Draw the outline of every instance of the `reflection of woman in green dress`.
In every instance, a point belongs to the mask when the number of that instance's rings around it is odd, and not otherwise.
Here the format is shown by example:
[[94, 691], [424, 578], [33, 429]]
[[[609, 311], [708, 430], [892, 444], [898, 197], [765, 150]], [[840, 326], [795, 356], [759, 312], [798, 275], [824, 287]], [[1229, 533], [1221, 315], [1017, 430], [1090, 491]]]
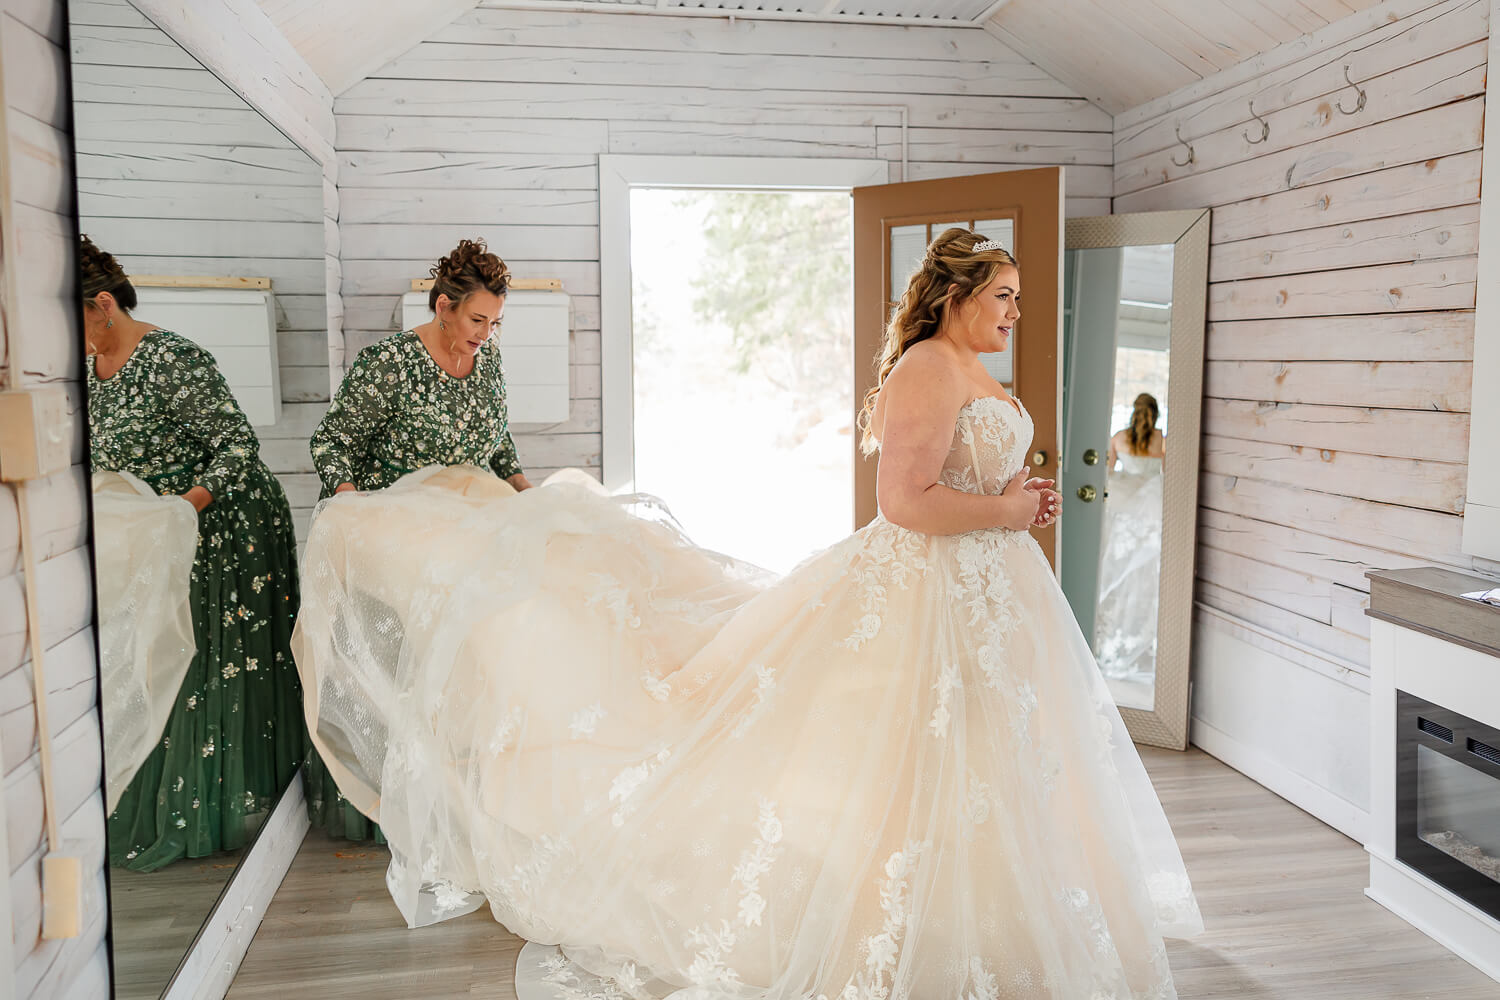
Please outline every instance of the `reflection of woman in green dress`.
[[[289, 507], [281, 487], [259, 458], [257, 439], [208, 352], [189, 340], [131, 317], [136, 292], [116, 260], [84, 237], [81, 253], [91, 460], [95, 469], [130, 472], [161, 494], [180, 494], [198, 510], [199, 542], [190, 582], [196, 653], [161, 740], [130, 781], [108, 823], [111, 863], [140, 871], [151, 871], [181, 857], [197, 857], [242, 846], [248, 838], [247, 818], [266, 811], [295, 772], [305, 747], [298, 681], [288, 645], [298, 605], [295, 540]], [[110, 545], [109, 537], [96, 537], [96, 546]]]
[[[495, 339], [511, 277], [505, 264], [480, 241], [465, 240], [430, 271], [435, 281], [428, 298], [433, 320], [373, 344], [357, 355], [321, 424], [311, 438], [311, 453], [326, 497], [338, 492], [383, 489], [404, 475], [430, 465], [473, 465], [488, 468], [519, 491], [531, 486], [521, 468], [509, 430], [505, 387], [500, 356]], [[334, 834], [354, 839], [379, 837], [378, 829], [346, 801], [314, 752], [304, 770], [311, 820]]]

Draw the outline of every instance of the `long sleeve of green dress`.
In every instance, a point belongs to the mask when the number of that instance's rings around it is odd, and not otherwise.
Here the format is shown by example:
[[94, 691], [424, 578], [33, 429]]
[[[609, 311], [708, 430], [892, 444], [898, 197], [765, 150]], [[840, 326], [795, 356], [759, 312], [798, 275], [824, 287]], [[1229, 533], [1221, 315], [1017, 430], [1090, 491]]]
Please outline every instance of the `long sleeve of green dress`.
[[501, 478], [507, 479], [522, 472], [516, 448], [508, 427], [503, 434], [498, 447], [490, 461], [490, 468]]
[[217, 500], [243, 483], [249, 461], [258, 457], [258, 439], [209, 353], [201, 347], [179, 343], [172, 348], [178, 355], [176, 368], [183, 376], [164, 401], [168, 417], [180, 426], [183, 433], [199, 441], [209, 456], [207, 466], [190, 485], [202, 486]]
[[310, 440], [311, 454], [326, 496], [332, 494], [342, 483], [350, 483], [362, 488], [370, 488], [371, 484], [361, 482], [360, 459], [369, 452], [371, 439], [389, 419], [392, 411], [390, 388], [397, 383], [377, 344], [360, 352], [342, 381], [327, 412]]

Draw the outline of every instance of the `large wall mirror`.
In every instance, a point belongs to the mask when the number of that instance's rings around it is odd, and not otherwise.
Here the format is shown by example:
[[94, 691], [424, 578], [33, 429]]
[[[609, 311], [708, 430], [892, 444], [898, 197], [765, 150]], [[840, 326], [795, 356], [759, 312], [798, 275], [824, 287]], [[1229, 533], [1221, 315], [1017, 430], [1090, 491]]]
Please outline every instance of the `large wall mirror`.
[[316, 498], [305, 433], [328, 387], [321, 167], [125, 0], [73, 0], [70, 6], [79, 226], [90, 432], [116, 997], [154, 1000], [166, 991], [267, 818], [293, 780], [306, 749], [299, 691], [287, 644], [298, 603], [295, 529], [304, 523]]
[[1064, 262], [1063, 428], [1060, 484], [1069, 512], [1059, 523], [1059, 579], [1134, 740], [1177, 749], [1187, 746], [1190, 684], [1189, 669], [1197, 505], [1199, 433], [1204, 349], [1209, 211], [1199, 210], [1072, 219], [1067, 222]]

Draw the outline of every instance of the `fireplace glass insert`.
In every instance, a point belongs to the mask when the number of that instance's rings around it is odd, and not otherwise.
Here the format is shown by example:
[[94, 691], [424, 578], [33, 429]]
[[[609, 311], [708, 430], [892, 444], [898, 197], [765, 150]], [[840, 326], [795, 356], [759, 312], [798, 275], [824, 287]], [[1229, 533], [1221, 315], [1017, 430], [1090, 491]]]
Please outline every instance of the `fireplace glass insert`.
[[1398, 860], [1500, 921], [1500, 730], [1398, 689], [1396, 748], [1396, 851]]

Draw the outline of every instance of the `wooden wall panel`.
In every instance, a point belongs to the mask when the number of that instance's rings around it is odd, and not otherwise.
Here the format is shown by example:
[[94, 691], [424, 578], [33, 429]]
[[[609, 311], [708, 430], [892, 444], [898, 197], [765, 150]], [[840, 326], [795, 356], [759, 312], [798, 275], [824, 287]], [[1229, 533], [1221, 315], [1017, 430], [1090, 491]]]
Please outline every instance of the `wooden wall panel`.
[[[1485, 571], [1461, 546], [1472, 401], [1480, 172], [1489, 14], [1488, 0], [1398, 1], [1346, 19], [1256, 72], [1238, 67], [1116, 117], [1115, 211], [1213, 207], [1197, 574], [1200, 629], [1238, 628], [1290, 664], [1331, 662], [1347, 677], [1368, 676], [1367, 569], [1432, 564]], [[1309, 780], [1332, 792], [1368, 781], [1349, 761], [1307, 760], [1299, 774], [1279, 776], [1289, 790]], [[1276, 728], [1261, 716], [1216, 712], [1237, 753], [1275, 755], [1258, 742]], [[1200, 685], [1265, 662], [1248, 657], [1241, 665], [1212, 664]], [[1311, 697], [1319, 682], [1285, 689], [1287, 699]], [[1344, 80], [1345, 65], [1367, 96], [1360, 111], [1356, 92]], [[1251, 100], [1271, 131], [1260, 144], [1261, 127], [1248, 115]], [[1368, 739], [1361, 729], [1335, 733], [1338, 742]], [[1199, 689], [1203, 705], [1223, 705], [1213, 690]], [[1193, 163], [1174, 138], [1178, 129], [1193, 147]]]
[[462, 236], [483, 235], [519, 276], [560, 277], [573, 300], [573, 414], [563, 425], [518, 428], [518, 450], [529, 471], [600, 466], [599, 220], [597, 158], [601, 154], [872, 158], [901, 164], [902, 107], [906, 108], [908, 180], [1065, 164], [1070, 214], [1107, 214], [1113, 190], [1111, 118], [983, 32], [895, 26], [732, 21], [678, 16], [500, 10], [480, 6], [336, 97], [347, 352], [395, 331], [398, 296]]
[[[1448, 546], [1462, 510], [1471, 400], [1479, 161], [1489, 5], [1475, 0], [1445, 0], [1199, 99], [1189, 94], [1138, 121], [1127, 111], [1116, 134], [1116, 211], [1213, 206], [1205, 412], [1204, 479], [1235, 485], [1203, 496], [1203, 511], [1270, 521], [1292, 532], [1288, 546], [1267, 547], [1250, 533], [1220, 534], [1215, 543], [1277, 571], [1296, 558], [1301, 536], [1313, 547], [1331, 538], [1387, 554], [1392, 565], [1420, 559], [1477, 567]], [[1381, 504], [1384, 526], [1304, 522], [1295, 517], [1300, 493]], [[1206, 603], [1227, 592], [1266, 604], [1243, 564], [1205, 558], [1199, 568]], [[1244, 109], [1252, 98], [1272, 128], [1263, 144], [1246, 144]], [[1180, 123], [1195, 148], [1195, 163], [1175, 166], [1164, 140]], [[1280, 489], [1248, 511], [1229, 498], [1256, 482]], [[1345, 115], [1358, 101], [1342, 79], [1346, 63], [1368, 95], [1363, 111]], [[1284, 609], [1333, 627], [1327, 604]], [[1362, 669], [1369, 655], [1356, 634], [1343, 647]], [[1425, 537], [1419, 526], [1434, 517], [1451, 519], [1449, 530]], [[1338, 585], [1367, 590], [1361, 579], [1345, 579]]]
[[[0, 486], [0, 772], [3, 776], [3, 852], [9, 861], [1, 922], [17, 1000], [104, 1000], [110, 995], [103, 879], [104, 827], [92, 614], [80, 335], [76, 327], [74, 251], [74, 152], [68, 126], [67, 5], [60, 0], [0, 0], [0, 63], [4, 67], [17, 246], [5, 265], [18, 270], [21, 295], [0, 338], [0, 369], [21, 368], [28, 380], [66, 386], [74, 423], [74, 468], [35, 484], [33, 536], [36, 548], [59, 803], [64, 834], [85, 844], [91, 869], [83, 934], [67, 941], [39, 940], [41, 797], [29, 656], [22, 638], [25, 607], [14, 490]], [[97, 113], [117, 131], [118, 156], [85, 156], [84, 196], [112, 209], [186, 224], [204, 217], [198, 210], [215, 203], [245, 214], [244, 181], [281, 181], [262, 202], [266, 224], [284, 226], [308, 211], [323, 224], [288, 241], [324, 264], [307, 269], [260, 233], [267, 256], [250, 262], [251, 269], [274, 278], [293, 328], [281, 335], [281, 352], [291, 365], [311, 367], [341, 356], [338, 247], [332, 97], [251, 0], [195, 0], [190, 6], [165, 0], [138, 0], [169, 32], [204, 57], [234, 92], [184, 85], [194, 71], [170, 67], [166, 48], [122, 65], [84, 66], [84, 85], [129, 104], [152, 105], [151, 115]], [[237, 149], [233, 160], [217, 157], [217, 183], [192, 198], [147, 142], [197, 128], [205, 139], [216, 138], [226, 109], [244, 109], [241, 93], [317, 159], [311, 187], [287, 183], [291, 151], [252, 145]], [[111, 31], [139, 34], [149, 22], [128, 4], [72, 0], [72, 6]], [[294, 402], [270, 440], [305, 439], [327, 403]], [[222, 263], [199, 257], [189, 273], [218, 274]], [[82, 32], [78, 40], [85, 51], [106, 33]], [[215, 238], [178, 224], [181, 240]], [[138, 177], [148, 163], [161, 174], [143, 184]], [[119, 194], [122, 179], [138, 178], [128, 195]]]
[[16, 997], [103, 1000], [109, 996], [104, 938], [107, 921], [102, 881], [104, 809], [99, 793], [101, 748], [95, 698], [97, 668], [91, 628], [92, 602], [86, 496], [87, 470], [82, 452], [81, 359], [72, 284], [72, 163], [67, 128], [64, 4], [47, 0], [0, 1], [0, 59], [5, 75], [7, 133], [2, 147], [13, 175], [13, 205], [0, 205], [0, 213], [12, 213], [18, 246], [10, 249], [3, 266], [16, 270], [20, 301], [11, 304], [0, 340], [5, 375], [69, 388], [75, 425], [74, 468], [33, 484], [31, 505], [49, 696], [55, 774], [59, 775], [58, 806], [64, 832], [89, 845], [84, 933], [70, 940], [41, 941], [39, 873], [43, 828], [31, 657], [25, 634], [26, 605], [14, 487], [0, 485], [0, 770], [3, 774], [3, 836], [8, 907], [3, 924]]
[[[127, 272], [165, 274], [204, 273], [271, 277], [276, 300], [281, 394], [284, 403], [327, 403], [329, 398], [328, 311], [325, 296], [324, 172], [320, 164], [125, 0], [82, 0], [73, 8], [74, 117], [78, 136], [79, 212], [85, 230], [99, 245], [119, 255]], [[287, 449], [272, 449], [270, 467], [287, 488], [308, 463]], [[316, 337], [322, 349], [280, 355], [281, 339]], [[149, 95], [152, 85], [170, 80], [170, 101]], [[261, 439], [278, 439], [280, 427], [257, 427]], [[300, 524], [310, 512], [310, 502], [292, 511]]]

